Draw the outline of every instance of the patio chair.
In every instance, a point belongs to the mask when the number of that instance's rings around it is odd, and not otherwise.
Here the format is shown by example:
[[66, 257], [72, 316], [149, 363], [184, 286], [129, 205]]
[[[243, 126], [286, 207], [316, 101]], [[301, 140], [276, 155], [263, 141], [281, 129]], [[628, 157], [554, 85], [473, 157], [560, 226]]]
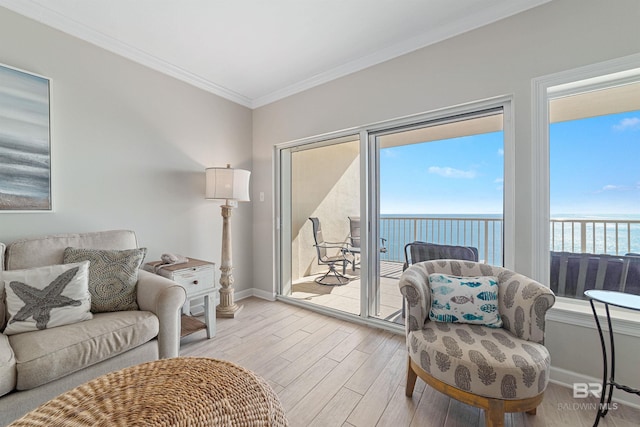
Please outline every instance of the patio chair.
[[445, 259], [452, 259], [465, 260], [477, 262], [479, 257], [477, 248], [469, 246], [446, 245], [417, 241], [406, 244], [404, 249], [405, 255], [405, 262], [402, 270], [407, 270], [409, 265], [419, 262], [432, 260]]
[[[479, 257], [477, 248], [473, 247], [450, 245], [445, 245], [418, 241], [414, 241], [405, 245], [404, 249], [405, 257], [405, 261], [403, 267], [404, 272], [410, 265], [418, 262], [443, 259], [450, 259], [465, 260], [477, 262]], [[402, 308], [402, 317], [405, 318], [405, 300], [403, 297]]]
[[550, 287], [558, 296], [585, 299], [584, 291], [593, 289], [615, 291], [640, 295], [640, 256], [629, 252], [623, 256], [603, 254], [556, 252], [552, 251], [550, 267]]
[[[324, 240], [320, 220], [316, 217], [310, 217], [309, 219], [312, 223], [313, 230], [314, 246], [317, 252], [317, 261], [319, 265], [326, 265], [330, 268], [324, 275], [315, 279], [315, 282], [322, 285], [343, 285], [349, 282], [350, 278], [345, 276], [347, 264], [354, 261], [353, 255], [348, 253], [346, 242], [328, 242]], [[337, 250], [337, 255], [328, 255], [328, 250]], [[336, 268], [336, 264], [342, 264], [342, 274]], [[339, 283], [332, 283], [330, 278], [334, 278]]]
[[[399, 289], [408, 302], [406, 334], [408, 361], [405, 395], [412, 396], [417, 377], [436, 390], [463, 403], [484, 409], [486, 427], [504, 426], [504, 412], [524, 412], [535, 414], [537, 406], [542, 402], [550, 372], [550, 355], [544, 344], [545, 314], [555, 301], [555, 296], [549, 288], [527, 277], [504, 268], [470, 261], [442, 260], [416, 263], [409, 267], [400, 278]], [[481, 318], [464, 316], [460, 319], [450, 315], [437, 314], [438, 321], [430, 320], [433, 308], [438, 305], [435, 300], [442, 295], [450, 296], [462, 289], [480, 289], [479, 279], [499, 287], [498, 291], [477, 291], [481, 312], [499, 313], [501, 323], [482, 323]], [[473, 287], [462, 286], [464, 280], [456, 281], [455, 277], [474, 277]], [[461, 296], [457, 296], [452, 298], [456, 298], [459, 305]], [[492, 310], [482, 307], [491, 306]]]
[[[352, 268], [354, 272], [358, 261], [355, 260], [360, 256], [361, 250], [361, 242], [360, 217], [349, 216], [350, 231], [349, 238], [349, 245], [347, 249], [350, 253], [354, 255], [354, 261], [352, 264]], [[380, 253], [386, 253], [387, 251], [385, 238], [380, 238], [380, 247], [379, 249]]]

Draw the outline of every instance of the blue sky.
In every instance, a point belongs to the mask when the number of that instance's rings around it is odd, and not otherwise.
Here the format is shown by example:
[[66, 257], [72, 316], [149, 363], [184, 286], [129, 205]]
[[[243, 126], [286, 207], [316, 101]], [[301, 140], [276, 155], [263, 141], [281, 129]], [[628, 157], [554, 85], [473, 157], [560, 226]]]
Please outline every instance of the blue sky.
[[381, 150], [380, 160], [381, 178], [381, 214], [463, 214], [478, 213], [489, 214], [502, 212], [504, 155], [502, 131], [493, 133], [394, 147]]
[[552, 215], [571, 214], [623, 214], [640, 215], [640, 110], [631, 112], [552, 124], [550, 128], [550, 169], [551, 211]]
[[[383, 149], [380, 156], [381, 194], [381, 214], [493, 214], [502, 212], [504, 156], [502, 131], [486, 134]], [[627, 214], [640, 215], [640, 111], [625, 113], [552, 124], [550, 130], [551, 216], [568, 215]]]

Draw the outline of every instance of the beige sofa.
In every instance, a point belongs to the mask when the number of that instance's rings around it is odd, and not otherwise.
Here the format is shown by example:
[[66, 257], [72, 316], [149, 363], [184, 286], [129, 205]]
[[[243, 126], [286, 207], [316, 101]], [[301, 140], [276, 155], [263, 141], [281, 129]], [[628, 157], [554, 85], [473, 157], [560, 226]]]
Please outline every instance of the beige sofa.
[[[57, 327], [12, 335], [0, 334], [0, 426], [4, 426], [46, 401], [65, 391], [102, 374], [147, 361], [178, 356], [180, 336], [180, 310], [186, 298], [184, 289], [171, 280], [140, 270], [136, 287], [139, 310], [101, 313], [93, 313], [93, 319]], [[139, 247], [133, 231], [118, 230], [92, 233], [55, 235], [17, 241], [7, 245], [0, 244], [0, 269], [5, 270], [16, 270], [51, 265], [62, 264], [64, 249], [68, 247], [95, 249], [125, 250]], [[3, 292], [0, 304], [4, 305], [7, 294]], [[0, 312], [4, 312], [4, 306], [0, 307]]]

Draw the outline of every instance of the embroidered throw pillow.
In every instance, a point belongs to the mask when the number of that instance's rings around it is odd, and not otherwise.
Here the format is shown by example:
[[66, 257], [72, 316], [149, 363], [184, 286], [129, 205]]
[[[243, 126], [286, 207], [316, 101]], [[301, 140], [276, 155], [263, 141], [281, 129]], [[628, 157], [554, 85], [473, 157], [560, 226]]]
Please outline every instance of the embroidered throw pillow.
[[90, 260], [89, 273], [89, 291], [91, 295], [91, 309], [92, 313], [134, 310], [138, 309], [136, 294], [136, 286], [138, 279], [138, 271], [146, 254], [146, 248], [141, 248], [126, 250], [105, 250], [74, 248], [66, 248], [64, 252], [64, 263]]
[[440, 322], [449, 322], [479, 324], [499, 329], [502, 325], [502, 320], [498, 311], [498, 279], [492, 276], [468, 277], [460, 277], [435, 273], [429, 276], [432, 303], [429, 315], [430, 320]]
[[92, 315], [90, 311], [91, 299], [88, 289], [88, 273], [89, 261], [71, 264], [49, 266], [30, 269], [3, 271], [1, 275], [6, 294], [6, 310], [9, 318], [3, 334], [10, 335], [25, 332], [46, 329], [91, 319]]

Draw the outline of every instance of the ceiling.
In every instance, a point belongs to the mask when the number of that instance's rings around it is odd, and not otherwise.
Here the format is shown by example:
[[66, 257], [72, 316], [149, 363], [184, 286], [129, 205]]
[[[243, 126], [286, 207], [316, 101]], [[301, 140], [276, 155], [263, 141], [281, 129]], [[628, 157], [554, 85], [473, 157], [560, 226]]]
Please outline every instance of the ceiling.
[[215, 94], [251, 108], [255, 108], [348, 74], [537, 6], [551, 0], [172, 0], [0, 0], [2, 6]]

